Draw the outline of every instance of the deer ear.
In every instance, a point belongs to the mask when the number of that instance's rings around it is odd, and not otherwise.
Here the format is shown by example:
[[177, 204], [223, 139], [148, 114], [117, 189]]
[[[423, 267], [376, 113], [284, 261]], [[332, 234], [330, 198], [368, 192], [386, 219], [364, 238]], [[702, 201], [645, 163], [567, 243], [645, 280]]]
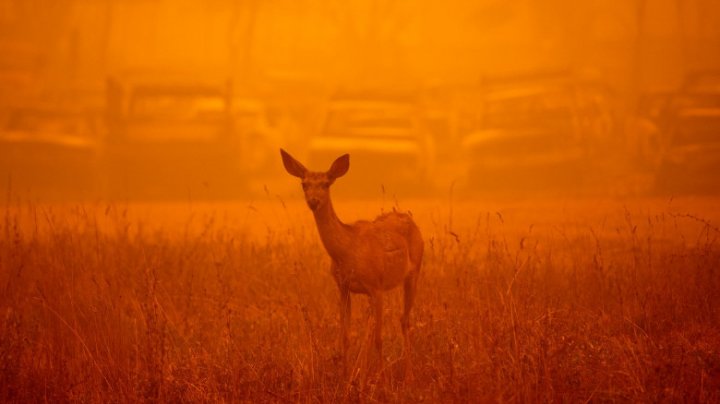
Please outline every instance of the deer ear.
[[344, 154], [336, 159], [333, 163], [327, 173], [328, 177], [334, 180], [335, 179], [341, 177], [346, 174], [349, 168], [349, 154]]
[[284, 167], [289, 174], [300, 178], [304, 178], [305, 174], [307, 173], [307, 169], [299, 162], [283, 149], [280, 149], [280, 151]]

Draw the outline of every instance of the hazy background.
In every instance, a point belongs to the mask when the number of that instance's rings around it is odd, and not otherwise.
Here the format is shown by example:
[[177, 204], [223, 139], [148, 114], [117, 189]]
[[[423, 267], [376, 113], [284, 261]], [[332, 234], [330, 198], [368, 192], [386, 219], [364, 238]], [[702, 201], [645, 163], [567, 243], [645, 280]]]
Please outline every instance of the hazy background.
[[[415, 183], [403, 177], [383, 179], [388, 170], [372, 175], [360, 170], [365, 155], [345, 146], [353, 158], [349, 184], [366, 184], [367, 194], [445, 194], [451, 189], [475, 195], [491, 188], [513, 193], [528, 188], [517, 178], [527, 175], [507, 167], [490, 186], [472, 176], [496, 176], [476, 167], [486, 149], [467, 139], [473, 133], [489, 129], [488, 121], [478, 117], [489, 99], [504, 98], [492, 89], [498, 79], [510, 93], [536, 88], [535, 78], [552, 77], [600, 89], [602, 111], [583, 110], [581, 114], [604, 128], [583, 153], [593, 154], [592, 169], [579, 181], [558, 181], [553, 192], [633, 194], [653, 193], [665, 147], [645, 148], [636, 144], [663, 132], [662, 112], [643, 116], [638, 105], [649, 94], [677, 93], [690, 73], [720, 69], [720, 3], [710, 0], [550, 1], [481, 1], [177, 0], [0, 0], [0, 108], [2, 169], [0, 181], [4, 193], [22, 198], [102, 199], [107, 198], [242, 198], [269, 192], [284, 192], [295, 183], [281, 176], [278, 147], [284, 147], [312, 168], [325, 169], [334, 150], [313, 156], [312, 139], [324, 130], [340, 92], [358, 93], [361, 106], [398, 96], [409, 105], [424, 140]], [[224, 141], [204, 147], [198, 137], [155, 136], [150, 143], [136, 139], [126, 111], [139, 111], [140, 101], [127, 101], [139, 95], [170, 91], [159, 103], [174, 113], [172, 97], [195, 91], [206, 95], [192, 107], [214, 115], [201, 123], [223, 133]], [[199, 82], [221, 92], [226, 108], [198, 89]], [[163, 127], [165, 120], [152, 109], [138, 121]], [[390, 152], [369, 157], [375, 169], [398, 157]], [[543, 186], [568, 168], [548, 170], [539, 188], [553, 189]], [[59, 115], [80, 123], [42, 126]], [[529, 160], [527, 154], [503, 160], [510, 167]], [[712, 191], [718, 183], [714, 174], [701, 190]], [[507, 138], [507, 125], [491, 128]], [[502, 148], [487, 152], [495, 157], [508, 153]], [[544, 126], [531, 118], [525, 120], [527, 127]], [[25, 118], [27, 110], [41, 110], [37, 117]], [[510, 148], [522, 149], [525, 141], [519, 138]], [[141, 77], [146, 88], [132, 87]], [[507, 112], [517, 110], [511, 100]], [[339, 185], [341, 194], [351, 186]]]
[[[720, 402], [720, 197], [720, 0], [0, 0], [0, 402]], [[341, 372], [337, 288], [312, 215], [304, 204], [300, 182], [282, 169], [280, 147], [314, 170], [325, 170], [338, 155], [350, 153], [350, 172], [333, 185], [336, 214], [346, 223], [393, 211], [409, 212], [426, 240], [418, 293], [411, 317], [410, 351], [401, 339], [402, 291], [386, 293], [383, 361], [371, 367], [363, 358], [371, 345], [366, 299], [354, 298], [350, 338], [351, 372]], [[412, 351], [413, 377], [402, 377], [402, 358]]]

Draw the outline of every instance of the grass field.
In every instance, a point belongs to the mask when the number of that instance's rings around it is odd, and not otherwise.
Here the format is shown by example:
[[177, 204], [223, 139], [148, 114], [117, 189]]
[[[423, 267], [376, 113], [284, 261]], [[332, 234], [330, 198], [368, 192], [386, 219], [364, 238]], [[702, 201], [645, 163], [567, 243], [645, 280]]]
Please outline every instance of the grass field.
[[[342, 376], [339, 350], [338, 293], [309, 211], [300, 201], [268, 197], [262, 200], [224, 204], [105, 204], [47, 205], [11, 202], [0, 212], [0, 402], [244, 401], [249, 402], [461, 402], [465, 401], [558, 402], [614, 401], [627, 402], [720, 402], [720, 201], [715, 199], [613, 200], [453, 201], [449, 199], [408, 201], [339, 200], [334, 203], [342, 220], [350, 221], [393, 209], [410, 210], [422, 230], [427, 245], [412, 322], [413, 379], [401, 378], [400, 289], [390, 294], [384, 332], [384, 365], [377, 374]], [[354, 297], [351, 354], [361, 366], [367, 349], [368, 312], [365, 297]]]

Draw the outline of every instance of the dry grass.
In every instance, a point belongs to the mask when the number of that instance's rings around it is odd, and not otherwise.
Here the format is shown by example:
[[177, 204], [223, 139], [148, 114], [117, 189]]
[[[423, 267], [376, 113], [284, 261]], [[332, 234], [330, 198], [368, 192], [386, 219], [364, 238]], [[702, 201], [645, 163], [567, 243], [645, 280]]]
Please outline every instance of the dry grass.
[[[44, 206], [28, 204], [6, 206], [0, 232], [0, 402], [73, 401], [106, 402], [150, 401], [315, 402], [356, 401], [446, 402], [467, 401], [561, 401], [720, 402], [720, 234], [713, 218], [716, 201], [608, 203], [573, 201], [518, 204], [427, 201], [411, 205], [426, 238], [425, 262], [413, 319], [414, 379], [401, 380], [400, 293], [393, 293], [384, 334], [386, 366], [377, 376], [342, 379], [339, 365], [337, 292], [309, 213], [299, 202], [269, 201], [225, 207]], [[353, 299], [353, 354], [361, 358], [366, 347], [367, 305], [364, 298]], [[341, 217], [364, 217], [379, 210], [380, 202], [338, 203]]]

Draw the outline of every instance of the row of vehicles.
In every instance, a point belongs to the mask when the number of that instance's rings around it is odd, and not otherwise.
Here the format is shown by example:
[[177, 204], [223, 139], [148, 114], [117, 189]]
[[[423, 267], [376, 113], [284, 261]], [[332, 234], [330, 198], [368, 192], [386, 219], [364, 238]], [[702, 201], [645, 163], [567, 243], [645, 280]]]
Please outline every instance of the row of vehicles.
[[237, 197], [243, 195], [246, 176], [263, 170], [270, 163], [265, 159], [257, 159], [258, 154], [267, 155], [277, 140], [276, 133], [268, 122], [263, 104], [253, 99], [234, 97], [231, 82], [207, 82], [170, 77], [156, 78], [134, 77], [122, 80], [111, 78], [106, 83], [105, 99], [101, 106], [75, 107], [72, 101], [12, 106], [0, 109], [0, 174], [7, 180], [12, 192], [40, 198], [69, 198], [106, 197], [116, 199], [138, 198], [147, 199], [187, 198], [210, 199]]
[[306, 156], [314, 167], [323, 167], [339, 154], [352, 152], [355, 178], [348, 178], [347, 188], [365, 193], [370, 188], [417, 194], [441, 192], [459, 184], [466, 193], [613, 195], [621, 194], [650, 195], [713, 194], [720, 191], [720, 88], [720, 72], [702, 72], [689, 75], [680, 89], [671, 93], [640, 95], [638, 114], [623, 114], [618, 107], [618, 95], [605, 83], [595, 78], [556, 71], [488, 78], [475, 88], [454, 89], [450, 98], [395, 92], [338, 92], [326, 105], [324, 118], [307, 143]]
[[720, 74], [706, 73], [689, 76], [680, 90], [665, 94], [646, 94], [640, 98], [638, 111], [629, 119], [633, 124], [622, 124], [615, 109], [616, 95], [602, 82], [558, 72], [486, 79], [478, 88], [449, 90], [450, 97], [381, 89], [339, 90], [327, 98], [314, 125], [303, 127], [294, 139], [273, 123], [267, 102], [234, 96], [231, 83], [207, 83], [166, 77], [162, 79], [108, 80], [104, 106], [93, 111], [38, 105], [3, 108], [0, 117], [0, 174], [17, 189], [26, 186], [49, 194], [81, 196], [100, 195], [115, 198], [233, 198], [252, 193], [252, 181], [268, 182], [276, 171], [278, 146], [291, 147], [315, 168], [323, 168], [339, 155], [351, 152], [353, 169], [338, 187], [340, 192], [362, 194], [382, 192], [424, 194], [442, 189], [457, 178], [468, 192], [579, 192], [706, 193], [717, 192], [720, 143]]

